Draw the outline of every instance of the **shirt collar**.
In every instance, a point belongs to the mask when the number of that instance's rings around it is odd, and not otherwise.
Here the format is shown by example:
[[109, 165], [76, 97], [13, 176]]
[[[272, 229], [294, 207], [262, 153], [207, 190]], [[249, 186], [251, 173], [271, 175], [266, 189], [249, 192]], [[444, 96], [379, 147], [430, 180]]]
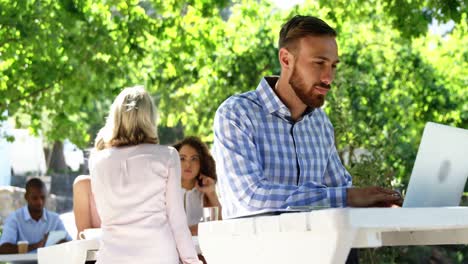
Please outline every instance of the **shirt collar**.
[[[284, 117], [290, 118], [291, 114], [289, 108], [286, 106], [284, 104], [276, 94], [274, 91], [274, 87], [280, 76], [265, 76], [261, 81], [258, 86], [256, 90], [259, 99], [267, 111], [267, 112], [271, 114], [277, 112]], [[304, 116], [308, 115], [312, 113], [314, 109], [308, 106], [303, 115]]]
[[269, 114], [280, 111], [281, 108], [287, 110], [287, 113], [290, 113], [288, 108], [284, 104], [276, 94], [274, 91], [274, 85], [277, 81], [279, 77], [277, 76], [267, 76], [262, 79], [258, 86], [256, 90], [258, 97], [260, 101]]
[[[34, 220], [31, 216], [28, 209], [28, 206], [27, 205], [23, 207], [23, 211], [24, 219], [25, 221]], [[47, 210], [43, 209], [43, 213], [41, 219], [39, 220], [47, 221], [47, 218], [46, 211]]]

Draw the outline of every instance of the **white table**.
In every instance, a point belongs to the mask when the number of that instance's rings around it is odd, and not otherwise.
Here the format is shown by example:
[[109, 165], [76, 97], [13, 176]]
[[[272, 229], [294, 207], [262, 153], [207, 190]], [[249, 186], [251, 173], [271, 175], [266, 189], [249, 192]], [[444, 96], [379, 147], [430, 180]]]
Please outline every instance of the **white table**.
[[25, 263], [36, 263], [37, 261], [37, 254], [35, 253], [29, 253], [25, 254], [3, 254], [5, 255], [0, 254], [0, 262], [14, 263], [18, 262]]
[[38, 264], [61, 264], [65, 263], [70, 264], [83, 264], [89, 260], [96, 260], [96, 253], [99, 248], [99, 240], [74, 240], [68, 242], [38, 249]]
[[326, 209], [300, 213], [285, 213], [280, 215], [255, 217], [209, 222], [199, 224], [199, 240], [201, 249], [208, 263], [323, 263], [344, 263], [351, 248], [359, 248], [404, 245], [466, 244], [468, 244], [468, 207], [447, 207], [443, 208], [354, 208]]
[[[74, 240], [69, 242], [47, 247], [38, 249], [38, 264], [61, 264], [65, 263], [70, 264], [82, 264], [88, 261], [96, 260], [97, 253], [99, 249], [99, 245], [100, 241], [98, 239], [94, 240]], [[198, 253], [198, 254], [202, 254], [201, 253], [198, 241], [198, 237], [193, 236], [192, 240]]]

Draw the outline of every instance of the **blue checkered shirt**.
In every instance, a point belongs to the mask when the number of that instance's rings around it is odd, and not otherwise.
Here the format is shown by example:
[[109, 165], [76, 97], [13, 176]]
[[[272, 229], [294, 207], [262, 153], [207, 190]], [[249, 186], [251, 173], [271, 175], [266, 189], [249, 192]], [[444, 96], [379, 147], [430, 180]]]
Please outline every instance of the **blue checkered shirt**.
[[277, 77], [265, 77], [261, 81], [256, 90], [230, 97], [217, 110], [214, 122], [214, 141], [213, 152], [216, 162], [218, 178], [218, 185], [223, 211], [223, 218], [229, 218], [252, 214], [258, 211], [284, 209], [290, 206], [319, 206], [342, 207], [346, 206], [346, 190], [352, 184], [350, 175], [342, 164], [335, 148], [333, 126], [321, 108], [307, 110], [301, 119], [295, 122], [292, 120], [290, 111], [277, 96], [273, 89]]

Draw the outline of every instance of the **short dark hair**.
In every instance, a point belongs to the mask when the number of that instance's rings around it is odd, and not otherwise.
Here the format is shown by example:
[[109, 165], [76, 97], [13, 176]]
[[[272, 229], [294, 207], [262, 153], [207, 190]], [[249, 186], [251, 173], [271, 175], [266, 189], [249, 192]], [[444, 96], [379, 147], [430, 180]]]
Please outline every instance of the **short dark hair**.
[[296, 41], [302, 38], [308, 36], [329, 36], [336, 37], [337, 35], [336, 31], [331, 27], [327, 23], [320, 19], [312, 16], [306, 16], [296, 15], [285, 23], [282, 27], [280, 31], [279, 37], [278, 48], [280, 49], [284, 47], [295, 48]]
[[25, 187], [26, 188], [26, 192], [32, 188], [37, 188], [41, 190], [46, 190], [46, 187], [44, 183], [41, 179], [37, 178], [32, 178], [28, 180]]
[[179, 151], [184, 145], [188, 145], [196, 150], [200, 157], [200, 173], [215, 180], [216, 182], [217, 178], [216, 171], [215, 162], [206, 144], [202, 142], [200, 138], [193, 136], [189, 136], [178, 142], [173, 146]]

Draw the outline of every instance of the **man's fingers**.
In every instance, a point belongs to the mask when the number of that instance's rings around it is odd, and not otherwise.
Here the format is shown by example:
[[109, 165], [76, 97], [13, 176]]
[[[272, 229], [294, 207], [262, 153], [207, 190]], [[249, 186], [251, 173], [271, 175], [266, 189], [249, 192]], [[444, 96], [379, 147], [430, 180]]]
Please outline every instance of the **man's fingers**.
[[396, 196], [392, 194], [384, 193], [379, 193], [375, 195], [370, 200], [374, 201], [373, 202], [372, 204], [386, 203], [393, 203], [401, 199], [401, 197], [400, 196]]
[[388, 194], [397, 195], [399, 196], [399, 193], [396, 191], [389, 189], [381, 187], [377, 187], [377, 190], [380, 192]]
[[395, 202], [394, 203], [394, 204], [399, 206], [400, 208], [403, 204], [403, 201], [405, 201], [401, 198]]

